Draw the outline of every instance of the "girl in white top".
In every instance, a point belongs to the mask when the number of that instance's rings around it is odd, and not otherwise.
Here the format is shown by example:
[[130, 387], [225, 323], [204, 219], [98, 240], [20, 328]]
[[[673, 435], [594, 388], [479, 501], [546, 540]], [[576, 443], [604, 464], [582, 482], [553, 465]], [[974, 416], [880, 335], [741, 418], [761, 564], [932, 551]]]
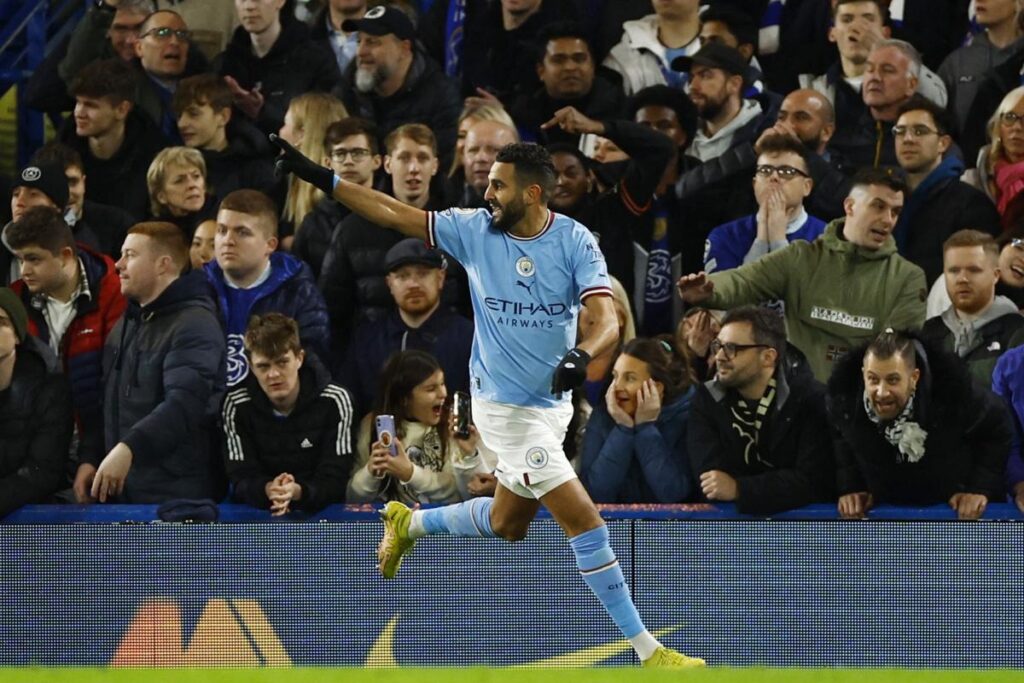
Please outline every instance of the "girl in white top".
[[[361, 423], [357, 447], [357, 460], [348, 486], [347, 503], [358, 503], [397, 500], [409, 505], [420, 503], [452, 503], [467, 499], [477, 490], [478, 474], [489, 474], [493, 469], [477, 449], [479, 437], [475, 427], [470, 426], [470, 435], [466, 440], [456, 439], [452, 434], [444, 375], [436, 359], [426, 352], [411, 350], [393, 354], [381, 372], [377, 410], [367, 415]], [[391, 414], [395, 420], [397, 456], [392, 456], [376, 436], [375, 419], [378, 414]]]

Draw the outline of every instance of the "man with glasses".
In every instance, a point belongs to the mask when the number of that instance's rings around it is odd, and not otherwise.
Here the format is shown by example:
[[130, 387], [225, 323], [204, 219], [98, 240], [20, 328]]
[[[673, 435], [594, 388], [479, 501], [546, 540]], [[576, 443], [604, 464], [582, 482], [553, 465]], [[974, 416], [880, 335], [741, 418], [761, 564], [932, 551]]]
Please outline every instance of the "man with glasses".
[[922, 269], [898, 255], [891, 234], [904, 203], [904, 183], [885, 170], [866, 169], [855, 178], [853, 188], [844, 203], [845, 217], [828, 224], [823, 235], [812, 243], [800, 241], [732, 271], [708, 275], [703, 272], [682, 277], [677, 286], [684, 302], [725, 309], [776, 299], [783, 300], [790, 342], [805, 354], [817, 380], [827, 381], [835, 361], [855, 345], [869, 341], [885, 328], [918, 329], [924, 323], [926, 288]]
[[[382, 164], [376, 126], [372, 121], [352, 116], [332, 123], [325, 132], [323, 165], [332, 169], [339, 177], [368, 188], [374, 188], [375, 176]], [[325, 196], [303, 220], [297, 233], [292, 248], [292, 253], [304, 260], [310, 265], [315, 277], [320, 278], [322, 265], [335, 230], [350, 213], [349, 209], [331, 196]]]
[[175, 143], [180, 142], [177, 126], [177, 118], [171, 104], [178, 81], [184, 76], [190, 49], [191, 34], [184, 20], [175, 11], [161, 10], [147, 17], [134, 44], [135, 53], [141, 67], [136, 98], [137, 106], [154, 120], [166, 136]]
[[916, 97], [902, 108], [893, 130], [897, 159], [906, 176], [909, 193], [893, 234], [899, 253], [923, 269], [928, 283], [935, 282], [943, 273], [943, 242], [954, 233], [967, 228], [979, 230], [995, 236], [1000, 233], [1000, 218], [995, 206], [983, 192], [961, 181], [964, 165], [960, 158], [948, 152], [953, 143], [949, 116], [945, 111], [926, 99]]
[[708, 273], [727, 270], [755, 261], [771, 252], [780, 250], [795, 240], [813, 241], [825, 230], [824, 220], [808, 215], [803, 203], [814, 187], [809, 174], [806, 149], [796, 139], [780, 135], [765, 136], [759, 141], [757, 162], [753, 180], [754, 194], [759, 207], [757, 213], [717, 227], [711, 231], [705, 245], [704, 271]]
[[727, 313], [710, 348], [716, 360], [716, 377], [699, 386], [692, 402], [688, 432], [688, 448], [700, 478], [702, 493], [710, 501], [733, 502], [741, 513], [767, 514], [832, 499], [834, 472], [830, 434], [824, 407], [824, 387], [801, 368], [786, 362], [785, 322], [779, 313], [764, 307], [742, 306]]

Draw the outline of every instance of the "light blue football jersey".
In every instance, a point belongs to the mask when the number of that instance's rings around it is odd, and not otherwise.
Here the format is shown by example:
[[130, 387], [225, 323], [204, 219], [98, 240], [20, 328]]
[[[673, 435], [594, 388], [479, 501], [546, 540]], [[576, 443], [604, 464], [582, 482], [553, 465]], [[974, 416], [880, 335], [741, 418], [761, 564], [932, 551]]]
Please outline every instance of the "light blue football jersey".
[[577, 318], [581, 302], [591, 295], [612, 295], [605, 260], [590, 230], [573, 219], [551, 212], [544, 230], [533, 238], [517, 238], [492, 225], [492, 214], [485, 209], [453, 209], [428, 213], [428, 243], [442, 249], [459, 261], [468, 273], [475, 319], [475, 331], [470, 362], [472, 395], [491, 401], [519, 406], [552, 407], [569, 400], [571, 394], [553, 395], [550, 390], [553, 372], [564, 355], [576, 345]]

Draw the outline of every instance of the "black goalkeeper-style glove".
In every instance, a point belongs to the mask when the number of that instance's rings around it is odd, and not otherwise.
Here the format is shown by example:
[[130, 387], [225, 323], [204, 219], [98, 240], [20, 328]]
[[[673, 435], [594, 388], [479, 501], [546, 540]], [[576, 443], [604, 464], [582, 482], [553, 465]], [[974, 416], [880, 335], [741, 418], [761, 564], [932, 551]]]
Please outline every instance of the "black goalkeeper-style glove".
[[275, 174], [279, 179], [289, 173], [292, 173], [323, 191], [329, 196], [333, 194], [334, 184], [334, 174], [333, 170], [317, 164], [305, 156], [286, 141], [275, 134], [270, 134], [269, 138], [272, 144], [278, 147], [282, 152], [275, 162]]
[[582, 385], [586, 379], [586, 368], [591, 359], [590, 355], [581, 349], [575, 348], [567, 353], [556, 368], [553, 375], [551, 391], [555, 395], [572, 390]]

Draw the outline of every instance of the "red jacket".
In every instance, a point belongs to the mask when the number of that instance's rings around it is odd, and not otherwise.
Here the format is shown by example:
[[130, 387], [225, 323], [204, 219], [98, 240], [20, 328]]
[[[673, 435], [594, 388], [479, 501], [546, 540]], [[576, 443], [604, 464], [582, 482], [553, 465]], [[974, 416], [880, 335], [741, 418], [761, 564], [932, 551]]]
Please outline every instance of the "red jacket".
[[[120, 281], [112, 259], [78, 243], [78, 256], [83, 266], [90, 296], [78, 298], [76, 315], [63, 336], [60, 347], [60, 361], [70, 384], [73, 404], [80, 437], [79, 454], [82, 459], [96, 461], [105, 454], [103, 443], [102, 380], [102, 354], [105, 340], [126, 307], [126, 301], [120, 292]], [[28, 332], [48, 344], [50, 333], [43, 311], [46, 304], [43, 295], [33, 295], [20, 279], [10, 285], [21, 298], [29, 315]]]

